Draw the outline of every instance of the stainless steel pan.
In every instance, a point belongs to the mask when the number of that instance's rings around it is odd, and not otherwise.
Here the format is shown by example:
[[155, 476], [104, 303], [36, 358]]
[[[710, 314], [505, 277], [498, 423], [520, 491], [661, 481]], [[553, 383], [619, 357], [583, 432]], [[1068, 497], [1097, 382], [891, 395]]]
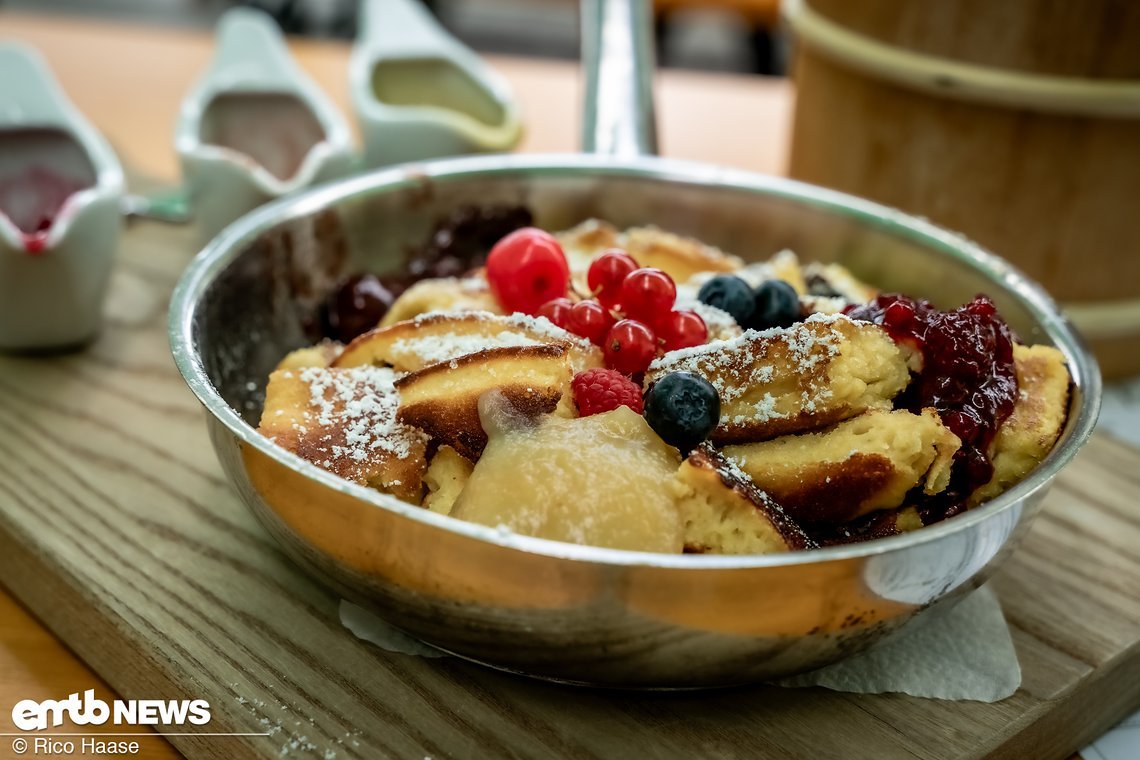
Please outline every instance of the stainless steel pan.
[[[1051, 298], [1009, 265], [961, 237], [883, 206], [784, 179], [653, 157], [647, 6], [634, 0], [589, 0], [583, 10], [588, 97], [585, 142], [594, 154], [463, 158], [401, 166], [321, 187], [265, 207], [231, 225], [195, 259], [174, 293], [169, 330], [175, 359], [189, 386], [202, 401], [219, 458], [243, 500], [292, 558], [338, 591], [419, 638], [461, 656], [499, 668], [561, 681], [628, 687], [702, 687], [755, 681], [818, 667], [860, 650], [935, 604], [947, 604], [984, 582], [1024, 535], [1049, 485], [1090, 435], [1099, 405], [1100, 378], [1095, 364]], [[421, 243], [435, 222], [460, 205], [515, 201], [533, 208], [538, 225], [556, 230], [595, 216], [622, 226], [654, 223], [756, 260], [790, 247], [806, 260], [839, 261], [880, 287], [924, 296], [945, 307], [963, 303], [979, 291], [989, 293], [1023, 340], [1057, 345], [1067, 357], [1075, 382], [1067, 427], [1053, 452], [1027, 479], [1000, 497], [968, 513], [906, 535], [800, 553], [765, 556], [658, 555], [571, 545], [514, 535], [438, 515], [335, 477], [271, 444], [255, 431], [267, 374], [285, 353], [308, 342], [306, 327], [336, 280], [347, 271], [397, 268], [407, 246]]]

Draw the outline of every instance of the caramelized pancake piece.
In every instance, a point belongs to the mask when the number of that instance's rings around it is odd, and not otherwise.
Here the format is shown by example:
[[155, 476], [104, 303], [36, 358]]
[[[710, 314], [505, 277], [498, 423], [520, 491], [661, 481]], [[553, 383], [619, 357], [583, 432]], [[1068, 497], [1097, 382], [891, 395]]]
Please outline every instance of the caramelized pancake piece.
[[775, 278], [783, 280], [792, 286], [798, 294], [803, 295], [808, 292], [807, 285], [799, 260], [795, 253], [789, 250], [782, 250], [774, 255], [768, 262], [772, 274]]
[[907, 411], [871, 411], [821, 432], [781, 437], [770, 441], [725, 447], [723, 453], [746, 473], [757, 486], [769, 494], [793, 518], [806, 525], [845, 522], [871, 512], [899, 507], [910, 489], [920, 485], [927, 494], [939, 493], [948, 486], [953, 456], [961, 444], [958, 438], [943, 425], [935, 410], [928, 409], [917, 415]]
[[502, 316], [480, 311], [431, 313], [368, 332], [353, 340], [333, 363], [337, 368], [371, 364], [381, 366], [387, 365], [403, 372], [414, 372], [436, 363], [443, 362], [490, 348], [551, 344], [566, 348], [576, 372], [603, 365], [603, 356], [600, 348], [554, 325], [546, 319], [517, 314]]
[[399, 421], [423, 430], [436, 442], [449, 445], [469, 460], [477, 460], [487, 442], [487, 436], [480, 424], [478, 406], [479, 397], [496, 388], [513, 407], [530, 416], [552, 412], [569, 387], [572, 371], [567, 350], [559, 345], [537, 345], [488, 349], [430, 366], [402, 377], [394, 383], [400, 394]]
[[278, 364], [276, 370], [292, 369], [297, 370], [309, 367], [329, 367], [344, 348], [339, 342], [326, 339], [313, 346], [295, 350], [286, 355]]
[[630, 550], [679, 553], [683, 548], [680, 523], [669, 486], [680, 461], [677, 453], [654, 433], [642, 416], [624, 406], [609, 412], [578, 418], [543, 417], [536, 423], [521, 419], [491, 393], [479, 405], [491, 438], [451, 513], [454, 517], [493, 527], [503, 526], [519, 534], [580, 544]]
[[473, 464], [449, 446], [444, 445], [440, 447], [430, 463], [424, 476], [424, 482], [428, 490], [422, 505], [432, 511], [445, 515], [450, 514], [453, 505], [465, 486], [473, 470]]
[[766, 554], [813, 548], [814, 544], [793, 520], [733, 464], [708, 444], [703, 444], [688, 457], [676, 473], [672, 485], [683, 527], [685, 550], [691, 552], [708, 552], [724, 554]]
[[1026, 346], [1014, 344], [1014, 359], [1018, 385], [1018, 397], [1011, 413], [998, 430], [990, 449], [994, 470], [993, 478], [975, 491], [969, 500], [972, 506], [994, 497], [1018, 482], [1043, 460], [1058, 439], [1067, 417], [1071, 379], [1062, 352], [1047, 346]]
[[415, 283], [398, 297], [377, 327], [385, 327], [430, 312], [461, 311], [484, 311], [502, 315], [503, 311], [494, 297], [486, 280], [481, 275], [463, 278], [428, 278]]
[[652, 226], [628, 229], [624, 236], [624, 248], [637, 262], [641, 267], [653, 267], [663, 270], [677, 282], [685, 282], [698, 272], [733, 272], [743, 265], [741, 260], [722, 251], [692, 238], [683, 237]]
[[608, 223], [595, 219], [589, 219], [570, 229], [554, 234], [563, 249], [572, 272], [582, 276], [581, 281], [584, 286], [584, 276], [592, 260], [605, 249], [619, 247], [623, 244], [622, 235], [617, 229]]
[[404, 500], [420, 503], [427, 439], [422, 433], [397, 421], [398, 395], [394, 386], [395, 373], [389, 369], [369, 367], [338, 369], [311, 367], [300, 370], [278, 370], [270, 375], [259, 431], [280, 446], [340, 477], [390, 493]]
[[847, 419], [870, 409], [890, 408], [891, 399], [904, 389], [910, 377], [902, 351], [882, 328], [865, 322], [855, 322], [840, 315], [815, 315], [784, 330], [748, 331], [738, 338], [672, 352], [653, 362], [646, 375], [647, 385], [669, 372], [688, 371], [704, 377], [716, 387], [721, 399], [721, 421], [710, 438], [718, 444], [766, 440], [780, 435], [815, 429]]

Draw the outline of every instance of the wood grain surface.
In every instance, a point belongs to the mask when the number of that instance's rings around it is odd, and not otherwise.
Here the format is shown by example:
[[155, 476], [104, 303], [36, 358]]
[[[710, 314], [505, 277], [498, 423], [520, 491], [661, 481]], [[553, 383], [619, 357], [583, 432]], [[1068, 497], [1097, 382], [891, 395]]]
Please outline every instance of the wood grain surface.
[[[181, 751], [204, 757], [645, 757], [1064, 757], [1140, 704], [1140, 565], [1135, 554], [1140, 538], [1134, 495], [1140, 483], [1140, 452], [1098, 437], [1062, 476], [1025, 544], [995, 579], [1024, 669], [1024, 684], [1014, 697], [997, 704], [920, 700], [899, 695], [855, 696], [814, 689], [752, 688], [701, 694], [641, 694], [572, 690], [510, 677], [451, 660], [429, 660], [379, 651], [345, 633], [336, 617], [337, 599], [291, 566], [237, 501], [214, 460], [198, 405], [177, 375], [168, 352], [163, 320], [170, 289], [193, 252], [191, 231], [140, 223], [125, 236], [108, 303], [108, 325], [99, 341], [80, 355], [0, 359], [0, 580], [114, 688], [128, 698], [206, 698], [213, 705], [210, 732], [271, 732], [266, 737], [171, 737]], [[740, 152], [736, 165], [750, 166], [752, 130], [744, 129], [715, 150]], [[552, 98], [551, 110], [572, 119], [577, 103]], [[124, 126], [115, 143], [130, 148], [130, 135]], [[10, 17], [0, 15], [0, 33], [11, 31]], [[25, 19], [25, 31], [49, 34]], [[570, 149], [576, 129], [561, 134]], [[158, 34], [138, 34], [159, 47]], [[139, 164], [160, 166], [154, 154]], [[67, 692], [83, 685], [65, 680]], [[695, 135], [701, 119], [689, 117]]]

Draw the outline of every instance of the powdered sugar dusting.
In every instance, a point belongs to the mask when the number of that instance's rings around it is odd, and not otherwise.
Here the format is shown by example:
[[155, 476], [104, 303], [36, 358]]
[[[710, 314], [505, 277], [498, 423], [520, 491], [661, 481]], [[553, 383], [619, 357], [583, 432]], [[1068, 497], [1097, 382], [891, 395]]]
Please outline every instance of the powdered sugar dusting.
[[[651, 364], [646, 377], [647, 384], [670, 371], [689, 371], [706, 378], [717, 390], [725, 407], [733, 404], [731, 413], [726, 407], [722, 415], [721, 424], [742, 425], [752, 422], [765, 422], [790, 416], [778, 408], [779, 398], [767, 389], [787, 377], [778, 377], [777, 368], [782, 368], [807, 384], [799, 394], [799, 407], [810, 413], [832, 393], [825, 384], [812, 381], [813, 370], [839, 353], [844, 338], [837, 326], [851, 321], [841, 314], [816, 314], [788, 328], [774, 328], [762, 331], [747, 330], [739, 337], [666, 353]], [[778, 344], [786, 349], [778, 360], [771, 355], [771, 348]], [[742, 408], [738, 402], [747, 398], [747, 406]]]
[[[515, 313], [505, 316], [481, 310], [463, 310], [454, 312], [444, 311], [436, 311], [421, 313], [411, 320], [416, 325], [427, 324], [448, 317], [483, 323], [501, 325], [504, 332], [492, 337], [480, 337], [486, 344], [466, 352], [471, 353], [486, 348], [515, 345], [531, 345], [555, 343], [566, 344], [590, 351], [592, 345], [589, 341], [557, 326], [545, 317]], [[520, 334], [530, 340], [525, 343], [507, 342], [495, 343], [494, 340], [511, 341], [516, 339], [504, 337], [507, 332]], [[434, 335], [430, 337], [425, 337], [424, 341], [450, 341], [449, 335]], [[443, 356], [439, 361], [443, 361], [465, 354], [459, 353], [450, 353]], [[398, 345], [406, 340], [417, 340], [414, 338], [398, 341], [393, 345]]]
[[525, 329], [531, 333], [547, 338], [552, 342], [567, 342], [587, 350], [593, 345], [587, 340], [559, 327], [543, 316], [532, 316], [516, 312], [504, 318], [507, 324], [517, 328]]
[[504, 331], [494, 336], [447, 333], [401, 339], [393, 343], [391, 351], [395, 354], [410, 354], [416, 356], [426, 364], [432, 364], [444, 362], [489, 348], [535, 345], [543, 343], [520, 332]]
[[[422, 433], [397, 421], [399, 394], [394, 385], [398, 373], [389, 368], [363, 366], [343, 369], [312, 367], [302, 370], [298, 376], [309, 387], [308, 410], [303, 416], [316, 422], [325, 431], [313, 448], [314, 459], [320, 464], [349, 477], [362, 475], [365, 464], [379, 457], [410, 458], [413, 447], [425, 441]], [[308, 426], [298, 424], [294, 427], [303, 435], [308, 434]], [[341, 462], [346, 467], [336, 467]]]
[[786, 339], [796, 341], [801, 350], [809, 347], [808, 340], [815, 338], [805, 327], [818, 324], [828, 325], [852, 321], [842, 314], [813, 314], [801, 322], [786, 328], [771, 328], [763, 331], [747, 330], [735, 338], [710, 342], [702, 345], [671, 351], [653, 361], [648, 370], [650, 374], [668, 371], [677, 371], [684, 368], [679, 365], [737, 350], [747, 349], [756, 340], [773, 340]]

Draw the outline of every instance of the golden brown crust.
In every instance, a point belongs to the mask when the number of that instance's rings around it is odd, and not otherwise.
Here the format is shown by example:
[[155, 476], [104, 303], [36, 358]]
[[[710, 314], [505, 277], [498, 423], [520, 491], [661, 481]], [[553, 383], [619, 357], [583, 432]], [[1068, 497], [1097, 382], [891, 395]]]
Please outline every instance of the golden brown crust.
[[[378, 382], [364, 371], [311, 368], [305, 370], [279, 370], [271, 374], [259, 431], [287, 450], [347, 480], [375, 487], [407, 501], [418, 503], [422, 492], [422, 477], [426, 467], [426, 438], [415, 431], [395, 424], [396, 398], [389, 379], [383, 378]], [[355, 403], [371, 403], [374, 411], [358, 427], [346, 410], [349, 398]], [[378, 397], [390, 392], [386, 405], [372, 404]]]
[[504, 316], [482, 311], [427, 313], [414, 318], [372, 330], [354, 339], [332, 363], [336, 368], [367, 365], [390, 366], [402, 372], [416, 372], [428, 366], [487, 349], [516, 345], [556, 344], [570, 352], [571, 361], [577, 371], [602, 366], [603, 358], [600, 348], [557, 327], [548, 321], [519, 314]]
[[961, 442], [942, 423], [936, 412], [929, 409], [918, 415], [905, 411], [872, 411], [821, 432], [787, 436], [764, 442], [725, 447], [723, 454], [735, 463], [796, 520], [806, 525], [846, 522], [873, 511], [891, 509], [901, 505], [907, 493], [919, 485], [928, 494], [940, 493], [949, 483], [950, 465]]
[[798, 517], [806, 523], [844, 522], [861, 514], [860, 505], [869, 502], [891, 485], [897, 477], [895, 468], [890, 457], [880, 454], [856, 453], [839, 462], [821, 463], [804, 467], [797, 472], [797, 477], [782, 483], [774, 483], [770, 486]]
[[792, 286], [798, 294], [803, 295], [808, 292], [806, 280], [799, 260], [795, 253], [790, 250], [782, 250], [774, 255], [767, 263], [771, 269], [773, 276], [786, 282]]
[[312, 346], [295, 350], [286, 355], [277, 365], [276, 370], [301, 369], [309, 367], [329, 367], [345, 347], [338, 342], [326, 339]]
[[478, 398], [488, 391], [498, 389], [510, 404], [521, 414], [529, 416], [552, 412], [569, 386], [572, 372], [566, 349], [555, 344], [488, 349], [430, 366], [402, 377], [395, 384], [401, 395], [398, 419], [427, 433], [434, 442], [450, 445], [460, 454], [475, 462], [488, 441], [479, 419]]
[[989, 483], [977, 489], [970, 499], [971, 507], [996, 496], [1024, 478], [1052, 449], [1062, 430], [1067, 418], [1071, 380], [1063, 354], [1054, 347], [1014, 345], [1014, 357], [1019, 394], [1013, 410], [998, 430], [990, 450], [995, 472]]
[[694, 450], [678, 470], [674, 489], [678, 499], [678, 507], [685, 530], [685, 551], [692, 553], [710, 552], [741, 554], [761, 554], [812, 548], [816, 545], [804, 532], [767, 494], [757, 488], [750, 479], [710, 445], [706, 443]]
[[384, 327], [430, 312], [457, 311], [484, 311], [500, 315], [504, 313], [491, 292], [488, 283], [481, 277], [461, 278], [434, 278], [421, 280], [410, 287], [395, 301], [378, 325]]
[[585, 221], [574, 227], [554, 235], [568, 255], [575, 254], [591, 258], [596, 254], [607, 248], [618, 247], [621, 243], [621, 233], [613, 226], [606, 222], [595, 219]]
[[730, 272], [738, 269], [743, 265], [739, 259], [693, 238], [683, 237], [651, 226], [628, 229], [624, 237], [625, 250], [643, 267], [653, 267], [663, 270], [677, 282], [685, 282], [698, 272]]

